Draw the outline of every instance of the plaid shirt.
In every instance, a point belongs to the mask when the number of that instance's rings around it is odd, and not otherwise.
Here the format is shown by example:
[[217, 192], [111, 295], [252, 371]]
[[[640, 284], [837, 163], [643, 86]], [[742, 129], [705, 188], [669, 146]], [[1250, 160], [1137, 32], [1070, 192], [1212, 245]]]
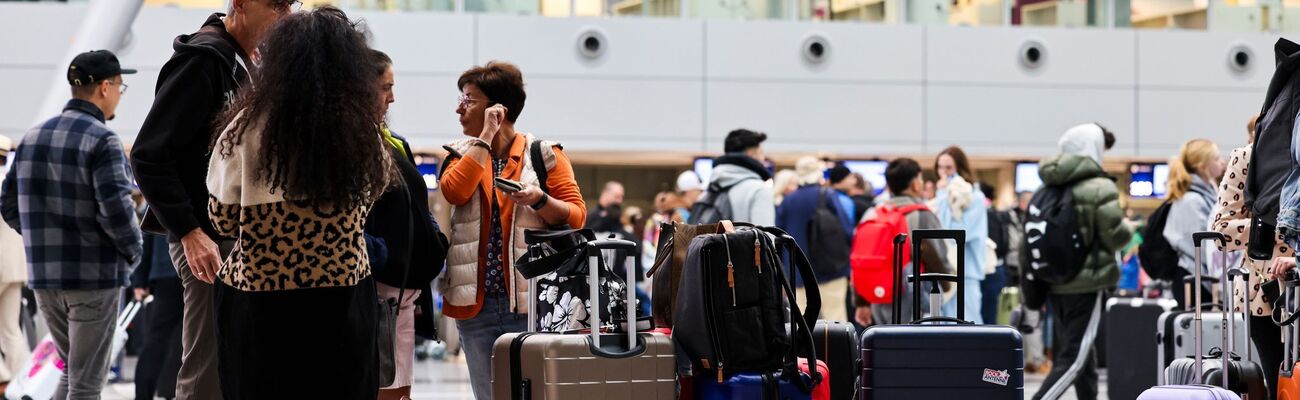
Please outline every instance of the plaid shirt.
[[0, 209], [6, 222], [23, 235], [29, 266], [29, 286], [34, 289], [103, 289], [127, 285], [130, 268], [139, 260], [142, 252], [142, 236], [130, 196], [132, 186], [129, 169], [120, 138], [105, 126], [103, 112], [90, 102], [74, 99], [66, 105], [63, 113], [29, 130], [14, 153], [15, 159], [0, 188]]

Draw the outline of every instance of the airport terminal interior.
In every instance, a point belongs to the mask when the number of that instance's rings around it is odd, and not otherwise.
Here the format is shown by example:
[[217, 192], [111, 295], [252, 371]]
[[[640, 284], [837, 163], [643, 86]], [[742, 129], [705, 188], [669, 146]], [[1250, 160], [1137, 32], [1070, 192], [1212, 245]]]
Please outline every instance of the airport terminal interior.
[[[298, 385], [321, 364], [349, 363], [381, 352], [402, 360], [355, 380], [383, 399], [597, 398], [660, 399], [1300, 399], [1300, 351], [1299, 292], [1292, 302], [1300, 191], [1300, 142], [1292, 143], [1300, 75], [1300, 0], [0, 0], [0, 180], [0, 208], [12, 229], [0, 224], [0, 326], [0, 369], [5, 398], [45, 400], [80, 390], [114, 399], [249, 399], [293, 392], [266, 382]], [[663, 340], [665, 354], [612, 356], [597, 344], [520, 356], [542, 334], [489, 343], [551, 318], [568, 290], [602, 312], [566, 309], [560, 336], [586, 337], [588, 313], [604, 318], [606, 343], [627, 344], [628, 296], [635, 296], [640, 352]], [[612, 253], [604, 239], [635, 244], [634, 283], [609, 261], [609, 283], [588, 284], [584, 256], [539, 275], [548, 292], [523, 298], [524, 267], [563, 251], [533, 234], [585, 225], [583, 247]], [[249, 199], [292, 208], [316, 204], [295, 189], [331, 198], [351, 225], [322, 234], [246, 232], [264, 216]], [[363, 322], [370, 328], [395, 310], [386, 332], [392, 348], [335, 332], [312, 341], [352, 340], [303, 358], [239, 336], [261, 333], [282, 342]], [[780, 320], [760, 352], [785, 352], [761, 367], [724, 370], [750, 344], [727, 333], [773, 317], [735, 304], [741, 281]], [[386, 263], [440, 272], [411, 287], [416, 305], [372, 306], [398, 291], [380, 270], [379, 245]], [[259, 127], [301, 125], [294, 136], [240, 140], [235, 105], [266, 105]], [[79, 328], [73, 296], [92, 289], [118, 292], [104, 324]], [[364, 311], [289, 312], [312, 299], [344, 291], [367, 301]], [[962, 246], [922, 244], [889, 255], [891, 228], [910, 235], [961, 232]], [[200, 40], [218, 40], [222, 63], [197, 75], [186, 51]], [[925, 276], [950, 274], [914, 288], [886, 262], [924, 259]], [[378, 220], [392, 187], [401, 187], [413, 223]], [[368, 125], [339, 116], [376, 114], [347, 99], [351, 93], [378, 94], [383, 112]], [[374, 138], [308, 120], [313, 115], [382, 131]], [[171, 276], [131, 275], [150, 251]], [[810, 258], [817, 284], [785, 250], [786, 239]], [[342, 166], [378, 165], [392, 161], [389, 173], [347, 174]], [[325, 13], [347, 19], [348, 34], [321, 28]], [[847, 326], [850, 345], [832, 347], [830, 327]], [[796, 318], [818, 291], [821, 315]], [[694, 230], [735, 216], [734, 231]], [[1238, 355], [1229, 380], [1218, 363], [1225, 352]], [[378, 84], [355, 79], [378, 62]], [[69, 344], [100, 337], [98, 353]], [[317, 381], [353, 380], [331, 368]], [[910, 340], [916, 353], [883, 347]], [[339, 37], [364, 39], [364, 54]], [[258, 277], [274, 268], [292, 269], [278, 278]], [[917, 317], [961, 319], [909, 325]], [[769, 263], [784, 279], [762, 277]], [[561, 285], [567, 270], [580, 290]], [[258, 251], [290, 255], [269, 262]], [[299, 315], [275, 325], [276, 312]], [[380, 175], [392, 186], [366, 184]]]

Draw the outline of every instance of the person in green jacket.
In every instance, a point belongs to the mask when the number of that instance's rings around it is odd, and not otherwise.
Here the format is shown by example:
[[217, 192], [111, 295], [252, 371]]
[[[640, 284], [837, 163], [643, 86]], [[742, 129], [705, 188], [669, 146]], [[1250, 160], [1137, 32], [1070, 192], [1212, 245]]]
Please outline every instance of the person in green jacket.
[[1101, 169], [1102, 152], [1114, 145], [1114, 135], [1098, 124], [1092, 123], [1072, 127], [1059, 140], [1060, 154], [1041, 160], [1039, 172], [1045, 186], [1070, 186], [1080, 232], [1084, 239], [1084, 245], [1091, 249], [1078, 275], [1071, 281], [1051, 287], [1049, 298], [1054, 324], [1055, 359], [1050, 373], [1033, 399], [1056, 399], [1073, 383], [1079, 400], [1097, 399], [1098, 377], [1093, 344], [1099, 326], [1104, 291], [1116, 286], [1119, 275], [1115, 254], [1128, 243], [1132, 235], [1132, 229], [1124, 222], [1116, 183]]

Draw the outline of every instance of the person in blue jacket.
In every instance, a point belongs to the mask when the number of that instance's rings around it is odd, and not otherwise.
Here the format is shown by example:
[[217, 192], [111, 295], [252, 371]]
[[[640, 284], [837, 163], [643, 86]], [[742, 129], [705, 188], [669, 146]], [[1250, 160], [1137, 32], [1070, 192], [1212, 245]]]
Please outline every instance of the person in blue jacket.
[[[963, 289], [965, 300], [964, 319], [979, 324], [984, 323], [981, 313], [982, 303], [981, 283], [985, 275], [985, 264], [993, 260], [986, 260], [986, 243], [988, 236], [987, 207], [984, 194], [976, 188], [977, 183], [967, 157], [962, 149], [953, 145], [940, 152], [936, 159], [935, 168], [940, 178], [932, 207], [945, 229], [966, 230], [964, 277]], [[956, 296], [945, 301], [942, 311], [946, 316], [956, 316]]]
[[[837, 191], [824, 186], [824, 163], [813, 157], [803, 157], [796, 164], [797, 181], [798, 189], [786, 196], [776, 213], [776, 225], [791, 235], [802, 249], [808, 252], [816, 251], [809, 244], [809, 224], [819, 207], [818, 200], [826, 202], [824, 206], [836, 211], [846, 232], [846, 236], [850, 241], [843, 246], [850, 246], [852, 242], [852, 210], [845, 210], [838, 201]], [[849, 316], [845, 299], [849, 288], [849, 259], [844, 259], [840, 265], [832, 266], [813, 265], [814, 270], [819, 271], [833, 270], [831, 274], [819, 273], [817, 277], [821, 303], [821, 319], [848, 320]], [[796, 274], [794, 278], [797, 286], [796, 294], [801, 306], [805, 304], [804, 283]]]

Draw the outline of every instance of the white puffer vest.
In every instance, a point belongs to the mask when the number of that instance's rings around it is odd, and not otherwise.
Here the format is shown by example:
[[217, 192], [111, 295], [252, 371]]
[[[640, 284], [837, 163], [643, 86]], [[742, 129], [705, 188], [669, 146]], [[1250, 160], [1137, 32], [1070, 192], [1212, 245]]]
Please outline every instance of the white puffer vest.
[[[478, 301], [478, 292], [482, 287], [479, 256], [486, 245], [481, 236], [488, 231], [484, 225], [484, 207], [488, 205], [480, 185], [466, 204], [453, 207], [451, 213], [451, 245], [447, 258], [447, 267], [438, 279], [438, 287], [448, 305], [461, 307], [472, 306]], [[523, 236], [525, 229], [547, 229], [546, 224], [531, 207], [515, 204], [511, 226], [503, 226], [503, 231], [510, 231], [509, 242], [502, 244], [510, 250], [503, 265], [511, 271], [509, 283], [513, 286], [513, 293], [510, 297], [510, 308], [517, 313], [527, 313], [530, 302], [519, 305], [517, 299], [527, 297], [527, 280], [513, 268], [513, 262], [526, 253], [527, 249]], [[538, 141], [530, 134], [522, 133], [526, 141], [521, 164], [520, 182], [526, 185], [539, 186], [538, 177], [533, 168], [530, 148], [536, 144], [541, 144], [544, 164], [548, 171], [554, 168], [557, 161], [553, 147], [559, 145], [549, 141]], [[466, 153], [470, 148], [470, 138], [448, 144], [459, 153]]]

